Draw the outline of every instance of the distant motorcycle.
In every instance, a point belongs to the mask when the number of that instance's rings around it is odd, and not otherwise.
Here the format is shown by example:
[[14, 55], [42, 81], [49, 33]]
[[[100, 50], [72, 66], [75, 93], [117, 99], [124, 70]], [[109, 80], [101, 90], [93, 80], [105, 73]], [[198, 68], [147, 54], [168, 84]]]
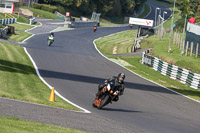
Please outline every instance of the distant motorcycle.
[[48, 38], [48, 46], [51, 46], [52, 45], [54, 41], [54, 37], [50, 36]]
[[96, 32], [97, 28], [97, 26], [94, 26], [93, 29], [94, 32]]
[[119, 91], [117, 90], [118, 91], [111, 90], [109, 91], [108, 91], [103, 94], [102, 95], [101, 97], [97, 99], [96, 97], [95, 100], [93, 102], [93, 107], [95, 107], [99, 109], [101, 109], [105, 106], [110, 103], [112, 103], [113, 99], [115, 99], [115, 97], [119, 95]]

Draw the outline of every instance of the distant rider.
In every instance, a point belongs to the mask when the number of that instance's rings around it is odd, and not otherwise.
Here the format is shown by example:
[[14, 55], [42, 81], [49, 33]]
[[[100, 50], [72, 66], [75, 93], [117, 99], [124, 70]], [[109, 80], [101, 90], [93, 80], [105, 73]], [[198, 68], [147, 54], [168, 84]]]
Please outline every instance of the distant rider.
[[54, 33], [52, 31], [48, 37], [48, 41], [50, 41], [54, 42]]
[[97, 29], [97, 25], [96, 24], [93, 28], [94, 33]]
[[113, 90], [115, 94], [119, 94], [112, 100], [114, 101], [118, 101], [119, 99], [118, 95], [123, 95], [124, 89], [124, 84], [125, 74], [123, 73], [119, 73], [117, 77], [115, 76], [104, 81], [104, 84], [99, 84], [98, 89], [98, 91], [96, 95], [96, 98], [99, 99], [102, 95], [103, 94], [108, 91]]

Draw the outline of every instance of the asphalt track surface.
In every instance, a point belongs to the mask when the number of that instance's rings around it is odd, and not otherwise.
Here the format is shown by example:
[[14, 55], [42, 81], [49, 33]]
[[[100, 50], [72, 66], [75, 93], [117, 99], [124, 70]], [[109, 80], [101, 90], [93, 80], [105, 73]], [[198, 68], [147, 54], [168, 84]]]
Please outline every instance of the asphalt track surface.
[[[0, 115], [13, 116], [27, 120], [67, 127], [74, 128], [89, 132], [117, 132], [130, 133], [134, 132], [157, 133], [199, 133], [200, 125], [200, 103], [194, 101], [177, 94], [162, 87], [156, 84], [146, 80], [140, 77], [120, 66], [104, 58], [95, 48], [93, 41], [94, 39], [129, 29], [129, 27], [117, 27], [113, 28], [98, 28], [97, 32], [94, 33], [91, 28], [78, 29], [69, 31], [64, 31], [55, 33], [55, 43], [50, 47], [47, 46], [47, 34], [36, 35], [27, 41], [24, 45], [38, 66], [41, 76], [63, 96], [78, 105], [92, 112], [89, 114], [44, 106], [0, 98]], [[118, 102], [111, 104], [100, 110], [92, 107], [92, 103], [99, 83], [103, 83], [104, 79], [108, 78], [119, 73], [120, 72], [124, 72], [126, 76], [125, 84], [126, 88], [123, 96], [121, 96]]]

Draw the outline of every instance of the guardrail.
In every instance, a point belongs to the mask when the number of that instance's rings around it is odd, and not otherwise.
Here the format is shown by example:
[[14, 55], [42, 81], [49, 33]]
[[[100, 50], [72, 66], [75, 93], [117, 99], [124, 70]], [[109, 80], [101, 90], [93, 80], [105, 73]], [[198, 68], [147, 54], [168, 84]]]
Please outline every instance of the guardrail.
[[35, 17], [32, 18], [28, 20], [30, 20], [30, 25], [34, 24], [35, 22]]
[[92, 27], [96, 25], [98, 25], [98, 23], [96, 22], [71, 22], [71, 26], [69, 27], [74, 28], [81, 28], [88, 27]]
[[6, 37], [8, 30], [8, 26], [4, 27], [6, 28], [0, 28], [0, 38], [6, 38]]
[[17, 22], [17, 18], [9, 18], [5, 19], [0, 19], [0, 24], [6, 25], [7, 24], [12, 24]]
[[146, 54], [146, 52], [143, 52], [142, 58], [142, 62], [143, 64], [151, 67], [156, 71], [160, 72], [161, 74], [169, 77], [175, 80], [177, 80], [184, 84], [185, 84], [191, 87], [192, 88], [196, 89], [200, 89], [200, 74], [195, 73], [186, 69], [173, 65], [163, 61], [156, 57], [152, 56]]

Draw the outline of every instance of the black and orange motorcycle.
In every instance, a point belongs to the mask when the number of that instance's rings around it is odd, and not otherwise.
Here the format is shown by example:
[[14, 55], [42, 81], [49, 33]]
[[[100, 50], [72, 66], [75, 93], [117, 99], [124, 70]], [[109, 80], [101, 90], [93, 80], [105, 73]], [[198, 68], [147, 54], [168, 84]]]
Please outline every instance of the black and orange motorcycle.
[[119, 91], [117, 90], [113, 91], [111, 88], [111, 90], [104, 93], [99, 97], [101, 98], [95, 98], [95, 100], [93, 102], [93, 107], [95, 107], [99, 109], [101, 109], [105, 106], [110, 103], [112, 103], [113, 100], [119, 95]]

